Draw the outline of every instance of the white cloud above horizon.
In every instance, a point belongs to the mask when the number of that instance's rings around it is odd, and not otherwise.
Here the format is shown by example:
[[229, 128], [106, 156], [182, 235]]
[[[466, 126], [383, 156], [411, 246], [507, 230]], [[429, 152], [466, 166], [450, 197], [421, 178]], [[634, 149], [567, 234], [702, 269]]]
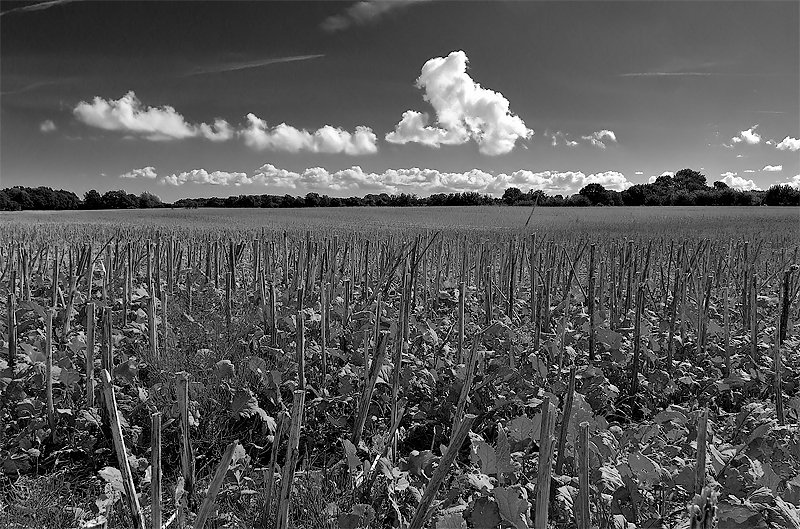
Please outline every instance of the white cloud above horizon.
[[343, 153], [351, 155], [363, 155], [377, 152], [377, 138], [370, 127], [358, 126], [353, 134], [341, 129], [327, 125], [313, 132], [298, 129], [283, 123], [271, 128], [264, 121], [251, 113], [247, 115], [248, 126], [239, 132], [247, 146], [255, 150], [271, 150], [291, 152], [295, 153], [301, 151], [325, 153]]
[[592, 133], [586, 136], [582, 136], [582, 139], [587, 141], [594, 146], [601, 149], [606, 149], [608, 143], [617, 143], [616, 135], [612, 130], [604, 129]]
[[78, 120], [89, 126], [105, 130], [120, 131], [139, 136], [150, 141], [167, 141], [198, 137], [203, 137], [211, 141], [227, 141], [233, 137], [233, 131], [227, 121], [217, 118], [212, 126], [205, 123], [191, 124], [171, 106], [154, 107], [144, 106], [133, 91], [129, 91], [118, 100], [107, 100], [97, 96], [89, 103], [83, 100], [74, 107], [73, 114]]
[[661, 176], [667, 176], [672, 177], [674, 176], [674, 172], [670, 171], [665, 171], [658, 175], [653, 175], [648, 178], [648, 183], [652, 184], [656, 182], [657, 179]]
[[800, 174], [796, 174], [798, 175], [793, 176], [791, 180], [790, 181], [780, 182], [775, 185], [787, 185], [800, 190]]
[[736, 136], [732, 137], [730, 141], [732, 146], [736, 144], [744, 142], [750, 145], [755, 145], [761, 143], [761, 135], [754, 131], [760, 126], [757, 123], [748, 129], [740, 131]]
[[468, 59], [464, 51], [453, 51], [446, 57], [435, 57], [425, 62], [415, 85], [424, 92], [423, 99], [433, 107], [435, 115], [433, 121], [429, 114], [411, 110], [406, 110], [392, 132], [386, 134], [385, 140], [396, 144], [417, 143], [436, 148], [445, 145], [463, 144], [471, 140], [478, 144], [480, 153], [493, 156], [511, 152], [519, 139], [529, 139], [535, 132], [527, 128], [523, 120], [510, 112], [510, 102], [503, 94], [483, 87], [467, 73]]
[[782, 151], [787, 150], [791, 152], [795, 152], [800, 150], [800, 139], [791, 137], [787, 135], [781, 142], [777, 143], [776, 148]]
[[52, 120], [48, 119], [40, 123], [39, 128], [40, 132], [45, 134], [57, 131], [57, 128], [55, 124]]
[[187, 183], [198, 184], [205, 184], [219, 186], [237, 186], [252, 184], [253, 180], [247, 177], [247, 173], [237, 172], [217, 171], [209, 172], [204, 169], [195, 169], [190, 171], [177, 174], [172, 174], [161, 179], [160, 183], [175, 186], [180, 186]]
[[106, 130], [125, 132], [134, 138], [138, 137], [151, 141], [169, 141], [200, 137], [215, 142], [226, 142], [237, 136], [243, 138], [245, 144], [255, 150], [267, 150], [294, 152], [344, 153], [351, 155], [371, 154], [377, 152], [377, 138], [369, 127], [357, 126], [354, 134], [328, 124], [312, 132], [293, 127], [284, 123], [270, 128], [265, 121], [251, 113], [247, 115], [247, 125], [237, 131], [225, 119], [216, 118], [213, 124], [202, 123], [190, 124], [173, 106], [152, 107], [143, 105], [132, 90], [117, 100], [107, 100], [96, 96], [91, 103], [81, 101], [73, 110], [74, 117], [89, 126]]
[[751, 179], [746, 179], [737, 175], [737, 173], [729, 172], [720, 174], [723, 178], [720, 180], [730, 187], [742, 191], [760, 190], [760, 187]]
[[783, 166], [781, 165], [767, 165], [761, 170], [764, 172], [779, 172], [783, 170]]
[[119, 178], [124, 179], [157, 179], [157, 173], [154, 167], [150, 166], [146, 167], [132, 170], [128, 172], [119, 175]]
[[551, 146], [555, 147], [561, 145], [569, 147], [574, 147], [579, 145], [578, 141], [570, 140], [567, 134], [561, 131], [557, 131], [553, 132], [546, 130], [544, 136], [551, 139]]
[[175, 186], [187, 184], [206, 184], [224, 186], [258, 185], [286, 192], [320, 192], [332, 191], [337, 194], [395, 193], [409, 193], [424, 196], [436, 193], [475, 192], [500, 196], [507, 187], [519, 187], [525, 190], [541, 190], [549, 194], [572, 195], [589, 183], [598, 183], [609, 189], [621, 191], [633, 185], [622, 173], [616, 171], [588, 174], [578, 171], [552, 171], [534, 172], [527, 170], [519, 170], [509, 174], [501, 173], [497, 175], [478, 169], [462, 172], [449, 172], [432, 169], [413, 168], [388, 169], [382, 172], [367, 172], [358, 166], [332, 172], [320, 167], [311, 167], [299, 172], [279, 168], [271, 164], [265, 164], [250, 175], [241, 172], [209, 171], [199, 169], [171, 175], [161, 179], [160, 183]]

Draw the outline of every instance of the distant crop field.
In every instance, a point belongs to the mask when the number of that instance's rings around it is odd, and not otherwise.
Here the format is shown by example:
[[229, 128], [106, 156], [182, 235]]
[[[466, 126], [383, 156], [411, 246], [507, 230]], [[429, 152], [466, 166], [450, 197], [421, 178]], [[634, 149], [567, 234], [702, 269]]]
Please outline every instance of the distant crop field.
[[545, 231], [555, 233], [574, 232], [636, 237], [659, 235], [679, 237], [722, 236], [738, 237], [767, 231], [776, 235], [800, 234], [800, 208], [736, 207], [626, 207], [604, 208], [537, 208], [526, 228], [526, 222], [531, 212], [528, 207], [485, 207], [346, 208], [258, 209], [196, 209], [120, 210], [2, 213], [0, 219], [7, 226], [52, 224], [77, 226], [84, 225], [146, 227], [210, 231], [272, 230], [341, 229], [359, 232], [421, 230], [446, 230], [491, 231], [498, 229], [513, 231]]

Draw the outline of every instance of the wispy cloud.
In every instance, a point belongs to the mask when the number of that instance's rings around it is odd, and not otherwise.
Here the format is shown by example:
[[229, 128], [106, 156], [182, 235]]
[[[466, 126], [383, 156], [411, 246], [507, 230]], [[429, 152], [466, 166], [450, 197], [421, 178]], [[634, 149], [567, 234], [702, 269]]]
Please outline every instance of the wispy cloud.
[[656, 71], [652, 72], [631, 72], [618, 74], [619, 77], [638, 77], [649, 78], [678, 77], [783, 77], [792, 74], [778, 73], [753, 73], [731, 72], [713, 72], [691, 71]]
[[725, 75], [708, 72], [632, 72], [630, 73], [625, 73], [618, 75], [621, 77], [702, 77], [720, 75]]
[[780, 172], [784, 169], [782, 165], [767, 165], [761, 170], [764, 172]]
[[214, 66], [203, 68], [198, 68], [184, 75], [189, 76], [229, 72], [262, 67], [270, 65], [311, 60], [324, 57], [324, 54], [309, 54], [307, 55], [302, 55], [279, 57], [251, 61], [222, 63]]
[[551, 146], [556, 147], [554, 146], [564, 145], [570, 147], [574, 147], [578, 145], [578, 142], [573, 140], [569, 139], [568, 134], [561, 131], [557, 131], [553, 132], [546, 130], [544, 134], [545, 137], [550, 138], [551, 142]]
[[598, 131], [596, 131], [587, 136], [582, 136], [582, 139], [588, 141], [592, 145], [601, 149], [605, 149], [608, 142], [617, 143], [617, 139], [615, 133], [610, 130], [605, 129]]
[[0, 16], [2, 16], [17, 12], [25, 12], [45, 10], [56, 6], [74, 2], [79, 0], [49, 0], [37, 3], [9, 9], [0, 13]]
[[56, 84], [56, 81], [40, 81], [38, 82], [30, 83], [15, 89], [0, 91], [0, 95], [4, 96], [9, 95], [18, 94], [27, 92], [46, 86]]
[[407, 7], [413, 4], [428, 0], [364, 0], [353, 4], [341, 13], [328, 17], [321, 23], [320, 27], [324, 30], [331, 33], [348, 29], [354, 25], [363, 25], [374, 21], [384, 16], [391, 11]]

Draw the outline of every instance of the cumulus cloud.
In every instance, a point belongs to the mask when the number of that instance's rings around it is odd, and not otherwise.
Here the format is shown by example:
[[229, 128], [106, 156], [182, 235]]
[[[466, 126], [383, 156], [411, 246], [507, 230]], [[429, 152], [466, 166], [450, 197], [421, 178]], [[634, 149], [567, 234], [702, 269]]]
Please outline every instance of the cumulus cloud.
[[788, 150], [794, 152], [800, 150], [800, 139], [788, 136], [775, 146], [779, 150]]
[[353, 134], [342, 129], [327, 125], [313, 132], [298, 129], [283, 123], [271, 128], [264, 121], [251, 113], [247, 115], [248, 126], [240, 131], [246, 145], [257, 150], [275, 150], [293, 152], [305, 151], [327, 153], [344, 153], [352, 155], [371, 154], [377, 152], [377, 137], [369, 127], [358, 126]]
[[753, 180], [737, 176], [736, 173], [727, 172], [720, 175], [723, 176], [722, 181], [726, 183], [730, 187], [742, 191], [760, 190]]
[[755, 173], [755, 170], [749, 169], [747, 170], [742, 171], [745, 173]]
[[787, 185], [797, 189], [800, 189], [800, 174], [793, 176], [790, 181], [777, 183], [777, 185]]
[[176, 186], [180, 186], [187, 183], [215, 185], [222, 186], [238, 186], [251, 184], [255, 181], [248, 177], [246, 173], [219, 171], [209, 172], [204, 169], [196, 169], [191, 171], [172, 175], [162, 178], [161, 183]]
[[762, 170], [762, 171], [767, 172], [779, 172], [783, 170], [783, 166], [781, 165], [766, 165]]
[[366, 172], [358, 165], [343, 170], [332, 172], [320, 167], [310, 168], [298, 173], [277, 168], [269, 163], [258, 169], [253, 176], [254, 180], [264, 185], [292, 189], [332, 190], [341, 193], [404, 193], [426, 194], [442, 192], [465, 192], [470, 191], [485, 192], [495, 179], [492, 174], [476, 169], [461, 173], [416, 168], [388, 169], [380, 173]]
[[428, 114], [410, 110], [405, 112], [393, 131], [387, 134], [385, 138], [389, 143], [403, 144], [414, 142], [437, 148], [443, 144], [463, 144], [472, 139], [477, 143], [482, 154], [497, 155], [510, 152], [518, 139], [527, 139], [533, 135], [533, 131], [527, 128], [523, 120], [510, 112], [510, 102], [500, 93], [484, 88], [473, 80], [467, 72], [468, 59], [464, 51], [454, 51], [446, 57], [432, 58], [425, 63], [415, 85], [424, 92], [423, 99], [433, 107], [435, 114], [433, 122]]
[[567, 134], [561, 131], [550, 132], [549, 130], [546, 130], [544, 134], [546, 138], [547, 137], [551, 139], [551, 146], [564, 145], [568, 147], [574, 147], [578, 145], [578, 141], [570, 140]]
[[655, 183], [657, 179], [661, 176], [665, 176], [672, 177], [674, 176], [674, 172], [669, 171], [665, 171], [658, 175], [654, 175], [649, 177], [648, 182], [649, 184]]
[[148, 179], [155, 179], [157, 175], [155, 168], [150, 166], [138, 169], [134, 169], [128, 172], [119, 175], [119, 178], [126, 179], [135, 179], [139, 178]]
[[357, 127], [354, 133], [327, 125], [313, 132], [283, 124], [270, 128], [265, 121], [252, 114], [247, 114], [247, 126], [236, 131], [225, 119], [218, 118], [211, 124], [203, 123], [191, 124], [171, 106], [155, 107], [144, 106], [132, 90], [118, 100], [106, 100], [96, 96], [91, 103], [82, 101], [72, 110], [77, 119], [90, 126], [106, 130], [123, 131], [131, 138], [142, 137], [151, 141], [165, 141], [201, 137], [213, 142], [227, 142], [238, 134], [249, 147], [259, 150], [267, 149], [294, 152], [304, 151], [328, 153], [344, 153], [352, 155], [370, 154], [377, 152], [377, 138], [370, 128], [362, 126]]
[[211, 141], [218, 142], [228, 141], [233, 137], [234, 132], [230, 125], [225, 120], [219, 119], [215, 119], [213, 126], [203, 123], [199, 124], [198, 127], [199, 135]]
[[756, 124], [748, 129], [739, 132], [739, 134], [731, 138], [729, 145], [723, 145], [726, 147], [730, 148], [739, 143], [743, 142], [751, 145], [755, 145], [761, 143], [761, 135], [754, 131], [760, 125]]
[[638, 175], [642, 175], [644, 174], [643, 171], [636, 171], [635, 174]]
[[45, 133], [50, 133], [56, 131], [57, 127], [53, 121], [48, 119], [39, 124], [39, 128], [40, 132]]
[[594, 132], [587, 136], [582, 136], [582, 139], [588, 141], [592, 145], [601, 149], [605, 149], [608, 143], [616, 143], [617, 139], [615, 133], [610, 130], [605, 129]]
[[507, 187], [511, 186], [529, 189], [542, 190], [549, 194], [558, 194], [567, 195], [575, 193], [585, 186], [591, 183], [601, 184], [607, 189], [619, 191], [625, 190], [633, 184], [627, 180], [622, 173], [615, 171], [609, 171], [587, 175], [580, 171], [567, 171], [563, 172], [553, 171], [533, 172], [526, 170], [520, 170], [509, 175], [503, 174], [498, 175], [491, 187], [491, 192], [496, 194], [501, 192]]
[[204, 137], [212, 141], [226, 141], [234, 135], [226, 120], [216, 119], [213, 125], [204, 124], [190, 124], [171, 106], [154, 107], [144, 106], [132, 90], [117, 100], [107, 100], [96, 96], [91, 103], [81, 101], [72, 111], [77, 119], [87, 125], [105, 130], [119, 131], [143, 137], [151, 141], [164, 141], [198, 137]]
[[333, 32], [345, 30], [354, 25], [363, 25], [375, 21], [391, 11], [411, 5], [425, 0], [367, 0], [354, 3], [343, 12], [326, 18], [321, 24], [321, 28], [328, 32]]
[[497, 175], [478, 169], [462, 172], [451, 172], [420, 168], [387, 169], [381, 172], [368, 172], [357, 166], [333, 172], [320, 167], [308, 168], [302, 171], [292, 171], [269, 164], [265, 164], [249, 176], [244, 173], [210, 172], [201, 169], [169, 176], [162, 179], [162, 183], [177, 186], [188, 184], [210, 184], [226, 186], [237, 186], [253, 184], [288, 192], [331, 191], [335, 194], [393, 193], [411, 193], [419, 195], [427, 195], [435, 193], [474, 192], [501, 195], [508, 186], [544, 191], [549, 194], [571, 195], [590, 183], [598, 183], [609, 189], [620, 191], [626, 189], [632, 185], [621, 172], [609, 171], [587, 175], [579, 171], [552, 171], [536, 172], [521, 170], [509, 174], [503, 173]]

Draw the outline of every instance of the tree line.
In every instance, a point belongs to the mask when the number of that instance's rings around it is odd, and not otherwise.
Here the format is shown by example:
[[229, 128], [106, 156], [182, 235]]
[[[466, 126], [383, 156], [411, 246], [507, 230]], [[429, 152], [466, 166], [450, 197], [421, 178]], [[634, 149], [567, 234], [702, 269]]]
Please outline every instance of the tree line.
[[79, 198], [73, 191], [57, 190], [47, 187], [32, 187], [15, 186], [0, 190], [0, 210], [5, 211], [40, 210], [68, 210], [125, 209], [141, 209], [166, 207], [159, 197], [151, 193], [144, 192], [139, 195], [129, 194], [122, 190], [111, 191], [101, 194], [95, 190], [85, 193], [83, 199]]
[[800, 206], [800, 190], [787, 185], [775, 185], [764, 191], [742, 191], [731, 188], [722, 181], [715, 181], [711, 187], [707, 185], [705, 175], [690, 169], [683, 169], [672, 176], [662, 175], [652, 183], [635, 185], [623, 191], [610, 190], [596, 183], [586, 185], [576, 194], [568, 196], [547, 194], [541, 190], [523, 191], [516, 187], [507, 187], [501, 199], [474, 192], [433, 194], [425, 198], [406, 193], [394, 194], [368, 194], [362, 197], [332, 197], [313, 192], [300, 196], [267, 194], [185, 199], [178, 200], [171, 204], [162, 202], [156, 195], [146, 192], [136, 195], [121, 190], [111, 191], [101, 194], [95, 190], [88, 191], [81, 200], [74, 192], [43, 187], [34, 188], [17, 186], [0, 190], [0, 211], [49, 210], [143, 209], [169, 207], [194, 208], [291, 208], [314, 207], [353, 207], [374, 206], [381, 207], [493, 205], [562, 207], [609, 206], [754, 206], [758, 205], [779, 206]]

